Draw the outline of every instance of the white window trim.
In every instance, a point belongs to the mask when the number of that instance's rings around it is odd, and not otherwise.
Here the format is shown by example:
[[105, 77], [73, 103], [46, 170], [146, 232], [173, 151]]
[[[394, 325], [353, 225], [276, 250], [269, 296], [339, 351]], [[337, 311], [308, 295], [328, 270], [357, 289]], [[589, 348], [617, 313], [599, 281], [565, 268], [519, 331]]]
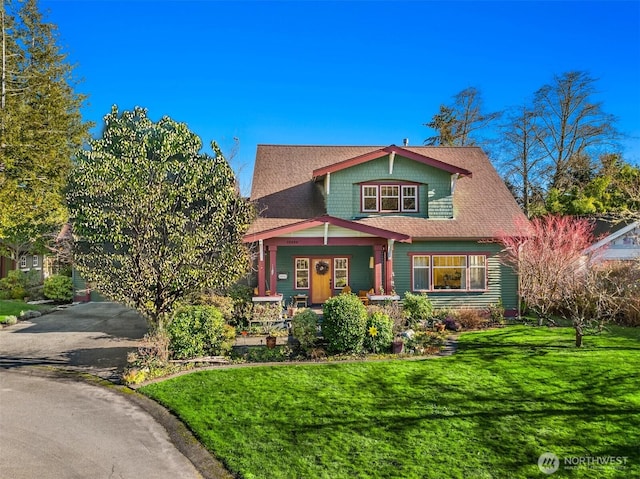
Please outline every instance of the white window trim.
[[[396, 184], [382, 184], [378, 186], [380, 191], [379, 195], [380, 197], [379, 210], [381, 213], [396, 212], [401, 211], [401, 195], [400, 193], [401, 189], [400, 185]], [[391, 198], [396, 200], [398, 205], [398, 209], [383, 209], [383, 200], [386, 198]], [[397, 194], [393, 195], [383, 195], [382, 190], [384, 188], [397, 188]]]
[[[401, 185], [401, 212], [418, 212], [418, 189], [417, 185]], [[405, 198], [413, 198], [414, 200], [415, 208], [411, 209], [404, 207], [404, 202]], [[405, 195], [404, 190], [406, 188], [412, 188], [415, 193], [412, 195]]]
[[[416, 292], [450, 293], [453, 292], [484, 292], [488, 291], [488, 255], [483, 253], [479, 254], [473, 253], [462, 254], [456, 253], [440, 254], [442, 253], [415, 253], [411, 255], [411, 291]], [[447, 256], [456, 257], [466, 257], [465, 276], [465, 286], [458, 289], [436, 289], [434, 283], [434, 257], [445, 257]], [[415, 268], [414, 257], [424, 257], [429, 256], [429, 289], [415, 289], [414, 272]], [[478, 289], [472, 289], [470, 286], [471, 277], [470, 272], [472, 268], [475, 269], [484, 269], [484, 288]], [[474, 256], [484, 257], [484, 266], [470, 266], [470, 257]], [[443, 268], [441, 265], [437, 268]], [[423, 269], [426, 267], [419, 267]]]
[[[335, 288], [341, 288], [345, 287], [349, 285], [349, 259], [346, 257], [333, 257], [333, 285], [335, 285]], [[339, 286], [338, 287], [337, 274], [338, 271], [345, 271], [345, 281], [346, 281], [345, 285]], [[344, 260], [346, 266], [343, 268], [338, 268], [337, 263], [340, 260]]]
[[[311, 282], [310, 273], [310, 258], [304, 257], [295, 257], [294, 260], [294, 289], [300, 290], [301, 289], [308, 290], [310, 287], [310, 280]], [[302, 271], [307, 271], [307, 287], [302, 287], [298, 286], [298, 274]], [[307, 268], [298, 268], [298, 261], [303, 260], [307, 262]]]
[[36, 268], [40, 267], [39, 260], [39, 259], [38, 255], [34, 255], [32, 258], [32, 267]]
[[[414, 213], [419, 212], [419, 186], [415, 184], [403, 183], [389, 183], [371, 184], [363, 183], [361, 186], [361, 208], [363, 213], [395, 213], [399, 212]], [[365, 208], [365, 199], [374, 198], [374, 196], [365, 193], [366, 188], [375, 188], [376, 209], [369, 209]], [[382, 209], [383, 198], [396, 198], [398, 202], [398, 209]], [[398, 195], [382, 195], [382, 187], [392, 187], [398, 189]], [[404, 198], [414, 198], [415, 202], [415, 209], [404, 208]], [[404, 195], [404, 188], [413, 188], [414, 195]]]
[[[422, 292], [431, 291], [432, 285], [431, 262], [431, 255], [425, 254], [417, 254], [412, 256], [411, 262], [412, 266], [411, 279], [412, 277], [412, 291], [418, 292]], [[415, 281], [415, 270], [418, 269], [427, 270], [428, 282], [428, 288], [416, 288]], [[415, 257], [428, 258], [428, 266], [415, 266]]]
[[[379, 201], [379, 192], [378, 185], [363, 185], [361, 190], [362, 212], [378, 212], [380, 208]], [[365, 199], [375, 198], [375, 205], [376, 205], [374, 209], [367, 209], [365, 206]], [[375, 190], [375, 197], [365, 193], [365, 188], [371, 188]]]

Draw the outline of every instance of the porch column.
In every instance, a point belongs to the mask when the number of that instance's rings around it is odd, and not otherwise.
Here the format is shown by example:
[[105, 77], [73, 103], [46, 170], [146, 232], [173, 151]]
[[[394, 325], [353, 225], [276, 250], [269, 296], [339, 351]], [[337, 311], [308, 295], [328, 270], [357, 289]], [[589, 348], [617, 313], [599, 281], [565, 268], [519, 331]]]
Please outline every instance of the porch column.
[[277, 246], [273, 245], [268, 246], [269, 254], [270, 278], [270, 289], [271, 295], [275, 295], [277, 291], [277, 270], [276, 266], [277, 252]]
[[379, 294], [380, 290], [382, 286], [382, 268], [383, 254], [384, 254], [382, 245], [377, 244], [373, 246], [374, 252], [374, 290], [375, 294]]
[[264, 247], [263, 240], [259, 240], [259, 247], [258, 270], [258, 296], [265, 296], [266, 292], [265, 275], [265, 268], [266, 268], [265, 264]]
[[390, 238], [388, 241], [386, 258], [385, 269], [385, 293], [388, 294], [394, 289], [393, 268], [393, 254], [394, 240]]

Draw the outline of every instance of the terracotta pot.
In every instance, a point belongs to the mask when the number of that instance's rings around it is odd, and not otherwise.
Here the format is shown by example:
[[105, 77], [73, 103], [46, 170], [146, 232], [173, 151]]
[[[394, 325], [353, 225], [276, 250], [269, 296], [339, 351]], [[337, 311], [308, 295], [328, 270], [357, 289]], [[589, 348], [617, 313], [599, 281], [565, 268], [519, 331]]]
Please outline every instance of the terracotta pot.
[[392, 350], [394, 354], [399, 354], [403, 352], [404, 346], [404, 341], [400, 340], [397, 340], [392, 342]]
[[267, 336], [266, 339], [266, 344], [267, 348], [272, 349], [274, 349], [276, 346], [276, 337], [274, 336]]

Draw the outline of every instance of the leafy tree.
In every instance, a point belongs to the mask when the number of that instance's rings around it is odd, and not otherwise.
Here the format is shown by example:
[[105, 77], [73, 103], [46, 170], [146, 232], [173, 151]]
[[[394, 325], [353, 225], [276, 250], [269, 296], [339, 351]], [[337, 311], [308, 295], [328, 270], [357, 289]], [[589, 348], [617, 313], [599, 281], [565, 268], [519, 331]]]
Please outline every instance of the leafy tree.
[[583, 173], [580, 178], [574, 176], [570, 187], [563, 192], [556, 188], [552, 188], [547, 192], [546, 204], [547, 212], [574, 215], [591, 215], [606, 216], [613, 220], [637, 217], [640, 204], [640, 168], [625, 163], [619, 155], [607, 154], [600, 157], [600, 167]]
[[240, 196], [233, 172], [216, 144], [212, 142], [213, 156], [201, 153], [201, 140], [184, 125], [166, 117], [155, 123], [150, 120], [145, 109], [139, 108], [120, 114], [115, 106], [106, 117], [102, 138], [91, 141], [89, 149], [79, 152], [77, 163], [70, 177], [67, 199], [75, 234], [79, 238], [75, 246], [75, 262], [80, 273], [102, 293], [111, 299], [129, 305], [143, 314], [154, 328], [162, 329], [176, 301], [204, 289], [223, 290], [245, 273], [250, 264], [248, 252], [241, 240], [254, 216], [252, 203]]
[[596, 80], [585, 71], [570, 71], [553, 78], [553, 82], [542, 87], [535, 93], [534, 106], [539, 132], [538, 140], [546, 155], [549, 166], [549, 176], [548, 187], [557, 189], [562, 193], [573, 185], [571, 173], [577, 169], [589, 170], [594, 157], [599, 148], [612, 145], [619, 135], [614, 126], [616, 118], [604, 112], [600, 103], [595, 102], [591, 99], [596, 94], [595, 85]]
[[74, 92], [75, 81], [72, 76], [73, 69], [58, 46], [55, 25], [47, 23], [39, 11], [36, 0], [26, 0], [18, 11], [10, 1], [2, 4], [2, 64], [0, 114], [0, 246], [5, 254], [16, 260], [27, 250], [44, 250], [45, 236], [60, 228], [67, 218], [63, 190], [73, 154], [88, 137], [89, 124], [82, 122], [80, 112], [85, 97]]
[[449, 106], [441, 105], [439, 111], [426, 126], [436, 130], [439, 134], [425, 140], [425, 144], [447, 146], [471, 146], [481, 142], [478, 133], [489, 125], [495, 120], [501, 116], [501, 112], [484, 113], [481, 92], [473, 86], [463, 90], [454, 96], [454, 103]]

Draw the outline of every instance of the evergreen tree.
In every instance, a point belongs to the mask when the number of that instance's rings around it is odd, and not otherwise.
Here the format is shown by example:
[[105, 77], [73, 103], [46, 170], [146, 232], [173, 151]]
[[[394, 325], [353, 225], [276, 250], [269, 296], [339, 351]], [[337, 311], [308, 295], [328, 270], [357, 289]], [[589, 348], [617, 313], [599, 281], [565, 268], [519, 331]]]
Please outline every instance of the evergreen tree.
[[86, 97], [74, 92], [75, 83], [72, 74], [73, 69], [57, 44], [56, 26], [46, 22], [39, 10], [37, 0], [27, 0], [18, 10], [12, 2], [3, 2], [2, 98], [0, 112], [0, 242], [5, 254], [15, 259], [28, 250], [42, 248], [46, 236], [64, 223], [67, 217], [63, 191], [71, 167], [73, 154], [88, 137], [89, 124], [82, 121], [80, 109]]

